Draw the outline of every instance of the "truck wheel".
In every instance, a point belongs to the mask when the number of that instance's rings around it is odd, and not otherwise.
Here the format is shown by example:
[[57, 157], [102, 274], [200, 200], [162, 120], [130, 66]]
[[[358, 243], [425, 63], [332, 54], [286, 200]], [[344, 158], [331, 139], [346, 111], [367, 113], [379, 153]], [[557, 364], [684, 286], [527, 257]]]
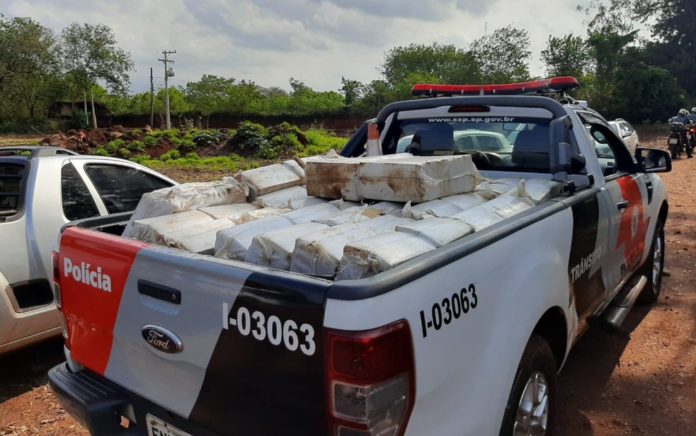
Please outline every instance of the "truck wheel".
[[660, 294], [663, 274], [665, 249], [664, 226], [662, 222], [658, 221], [655, 231], [650, 253], [644, 264], [641, 268], [641, 273], [648, 277], [648, 281], [637, 301], [642, 304], [649, 304], [655, 302]]
[[555, 405], [557, 392], [556, 383], [557, 366], [552, 351], [547, 341], [538, 335], [532, 335], [524, 351], [521, 361], [517, 370], [506, 408], [499, 436], [520, 436], [525, 435], [534, 436], [553, 435], [553, 426], [556, 409]]

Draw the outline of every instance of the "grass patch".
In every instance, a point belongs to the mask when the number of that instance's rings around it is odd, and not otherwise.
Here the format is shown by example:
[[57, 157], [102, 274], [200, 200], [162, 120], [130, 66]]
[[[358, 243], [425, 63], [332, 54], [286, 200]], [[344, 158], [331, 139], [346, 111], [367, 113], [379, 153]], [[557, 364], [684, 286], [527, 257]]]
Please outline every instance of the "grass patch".
[[139, 163], [157, 171], [164, 171], [172, 169], [185, 170], [189, 171], [192, 170], [222, 172], [228, 172], [232, 173], [254, 168], [268, 164], [267, 161], [251, 159], [246, 159], [236, 155], [215, 157], [199, 158], [194, 155], [163, 160], [153, 159], [146, 157], [138, 157], [131, 159]]
[[324, 154], [333, 149], [339, 152], [345, 145], [348, 140], [348, 138], [336, 136], [336, 135], [324, 129], [308, 129], [305, 133], [308, 143], [304, 150], [300, 153], [300, 157], [315, 156], [315, 155]]

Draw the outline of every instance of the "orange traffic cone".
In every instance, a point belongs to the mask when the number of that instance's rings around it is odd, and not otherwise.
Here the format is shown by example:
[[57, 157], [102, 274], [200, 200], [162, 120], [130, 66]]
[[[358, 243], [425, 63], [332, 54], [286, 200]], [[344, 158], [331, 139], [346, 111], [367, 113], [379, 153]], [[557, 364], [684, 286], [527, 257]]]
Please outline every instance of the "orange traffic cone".
[[383, 154], [382, 151], [381, 146], [379, 142], [379, 138], [380, 134], [378, 126], [376, 123], [373, 123], [368, 126], [367, 143], [366, 147], [368, 156], [378, 156]]

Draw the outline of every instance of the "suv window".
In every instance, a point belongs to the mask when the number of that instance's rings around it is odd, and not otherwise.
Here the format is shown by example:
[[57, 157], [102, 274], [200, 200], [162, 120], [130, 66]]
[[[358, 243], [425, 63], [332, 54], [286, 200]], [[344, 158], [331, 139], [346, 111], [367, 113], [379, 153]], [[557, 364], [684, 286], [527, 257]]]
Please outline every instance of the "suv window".
[[95, 186], [109, 213], [125, 212], [134, 210], [143, 194], [159, 189], [171, 186], [171, 183], [152, 175], [131, 167], [106, 164], [89, 164], [85, 166], [85, 171]]
[[26, 166], [20, 164], [4, 163], [0, 165], [0, 221], [19, 212], [21, 207], [22, 193], [22, 183]]
[[61, 174], [61, 184], [63, 211], [65, 217], [69, 220], [74, 220], [86, 218], [99, 215], [97, 207], [85, 183], [75, 168], [70, 162], [62, 167]]

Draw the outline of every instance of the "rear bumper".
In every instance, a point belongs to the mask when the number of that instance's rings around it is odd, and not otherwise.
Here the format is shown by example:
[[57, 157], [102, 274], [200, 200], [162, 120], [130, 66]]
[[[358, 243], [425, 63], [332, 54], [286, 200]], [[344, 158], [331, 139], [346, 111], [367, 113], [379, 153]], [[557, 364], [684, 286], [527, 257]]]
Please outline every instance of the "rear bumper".
[[[148, 435], [146, 420], [147, 414], [151, 414], [193, 435], [213, 435], [210, 431], [195, 425], [189, 421], [170, 412], [124, 389], [112, 382], [98, 375], [86, 370], [72, 372], [64, 362], [49, 370], [49, 384], [65, 410], [76, 419], [94, 435]], [[127, 427], [121, 424], [125, 421], [129, 422]]]

